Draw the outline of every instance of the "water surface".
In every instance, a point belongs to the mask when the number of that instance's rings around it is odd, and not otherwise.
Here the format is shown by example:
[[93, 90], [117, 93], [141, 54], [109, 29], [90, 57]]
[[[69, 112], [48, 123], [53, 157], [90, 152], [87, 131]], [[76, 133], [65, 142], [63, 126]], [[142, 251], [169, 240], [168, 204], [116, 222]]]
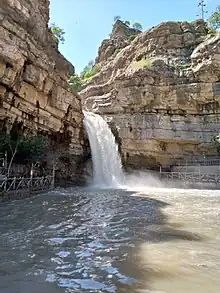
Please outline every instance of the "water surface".
[[80, 188], [62, 189], [32, 198], [13, 202], [0, 205], [0, 292], [7, 293], [17, 293], [98, 292], [122, 292], [131, 293], [135, 292], [180, 293], [190, 292], [197, 293], [218, 293], [220, 286], [220, 191], [203, 191], [160, 189], [151, 189], [141, 192], [117, 190], [92, 190]]

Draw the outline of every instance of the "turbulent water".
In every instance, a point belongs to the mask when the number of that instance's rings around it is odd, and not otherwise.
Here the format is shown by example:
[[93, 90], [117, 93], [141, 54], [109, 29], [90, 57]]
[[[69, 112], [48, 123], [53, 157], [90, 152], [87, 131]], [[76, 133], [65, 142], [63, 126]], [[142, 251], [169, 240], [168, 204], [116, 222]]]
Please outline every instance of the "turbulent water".
[[84, 122], [88, 133], [92, 153], [94, 172], [94, 182], [96, 186], [111, 186], [115, 189], [93, 189], [85, 188], [61, 189], [29, 199], [8, 203], [0, 206], [0, 292], [7, 293], [56, 293], [89, 292], [136, 293], [218, 293], [220, 286], [220, 191], [190, 190], [182, 190], [162, 188], [160, 182], [148, 174], [131, 175], [124, 180], [120, 158], [114, 137], [105, 121], [98, 115], [84, 112], [85, 117]]
[[74, 189], [62, 189], [32, 198], [0, 205], [0, 293], [37, 293], [41, 292], [50, 293], [95, 292], [140, 293], [184, 293], [188, 292], [199, 293], [218, 293], [220, 286], [220, 191], [160, 189], [150, 189], [140, 192], [120, 190], [101, 190], [76, 188]]
[[107, 123], [100, 115], [89, 112], [84, 111], [84, 122], [89, 139], [92, 155], [93, 167], [94, 179], [93, 183], [98, 186], [117, 187], [123, 183], [123, 174], [121, 160], [120, 156], [118, 152], [118, 147], [115, 141], [114, 135], [112, 133]]

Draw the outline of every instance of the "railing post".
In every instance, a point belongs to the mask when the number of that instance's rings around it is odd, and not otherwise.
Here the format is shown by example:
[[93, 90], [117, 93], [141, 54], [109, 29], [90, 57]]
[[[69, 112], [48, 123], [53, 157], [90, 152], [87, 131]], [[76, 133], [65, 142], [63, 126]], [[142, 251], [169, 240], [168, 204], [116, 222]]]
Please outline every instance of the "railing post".
[[4, 163], [4, 168], [6, 171], [7, 167], [7, 151], [5, 152]]
[[29, 188], [32, 189], [32, 185], [33, 175], [33, 164], [32, 162], [30, 173], [30, 184]]
[[52, 177], [51, 187], [54, 188], [55, 184], [55, 163], [53, 163]]
[[6, 177], [4, 184], [4, 191], [8, 190], [7, 189], [7, 184], [8, 178]]

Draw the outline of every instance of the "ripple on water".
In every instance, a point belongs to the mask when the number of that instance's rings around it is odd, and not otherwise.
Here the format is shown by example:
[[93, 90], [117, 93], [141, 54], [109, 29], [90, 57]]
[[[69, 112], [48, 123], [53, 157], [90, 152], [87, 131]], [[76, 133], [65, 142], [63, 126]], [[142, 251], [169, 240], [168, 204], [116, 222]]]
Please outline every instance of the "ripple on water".
[[[70, 189], [57, 191], [38, 197], [0, 206], [0, 230], [0, 290], [5, 293], [13, 293], [15, 284], [23, 284], [15, 289], [20, 293], [24, 293], [32, 285], [42, 284], [39, 291], [50, 293], [63, 292], [67, 293], [78, 292], [115, 292], [124, 293], [144, 292], [183, 293], [187, 292], [200, 293], [217, 293], [220, 286], [219, 276], [220, 264], [219, 244], [220, 234], [220, 197], [201, 194], [201, 198], [192, 192], [181, 191], [178, 197], [178, 191], [162, 191], [158, 193], [154, 190], [151, 195], [145, 198], [142, 192], [142, 199], [136, 193], [117, 190], [94, 191], [82, 189]], [[206, 280], [198, 291], [198, 282]]]

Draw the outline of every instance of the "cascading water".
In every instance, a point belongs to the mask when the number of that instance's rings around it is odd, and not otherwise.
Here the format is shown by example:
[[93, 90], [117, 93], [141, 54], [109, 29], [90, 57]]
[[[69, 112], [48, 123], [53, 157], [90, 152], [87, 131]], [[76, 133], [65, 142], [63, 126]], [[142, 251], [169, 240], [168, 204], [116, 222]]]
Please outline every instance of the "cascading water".
[[93, 176], [94, 184], [99, 186], [112, 187], [116, 187], [120, 186], [123, 182], [123, 173], [121, 159], [118, 151], [118, 147], [115, 141], [115, 138], [110, 129], [107, 123], [100, 115], [85, 111], [83, 111], [84, 115], [84, 123], [89, 139], [92, 154], [93, 168]]

